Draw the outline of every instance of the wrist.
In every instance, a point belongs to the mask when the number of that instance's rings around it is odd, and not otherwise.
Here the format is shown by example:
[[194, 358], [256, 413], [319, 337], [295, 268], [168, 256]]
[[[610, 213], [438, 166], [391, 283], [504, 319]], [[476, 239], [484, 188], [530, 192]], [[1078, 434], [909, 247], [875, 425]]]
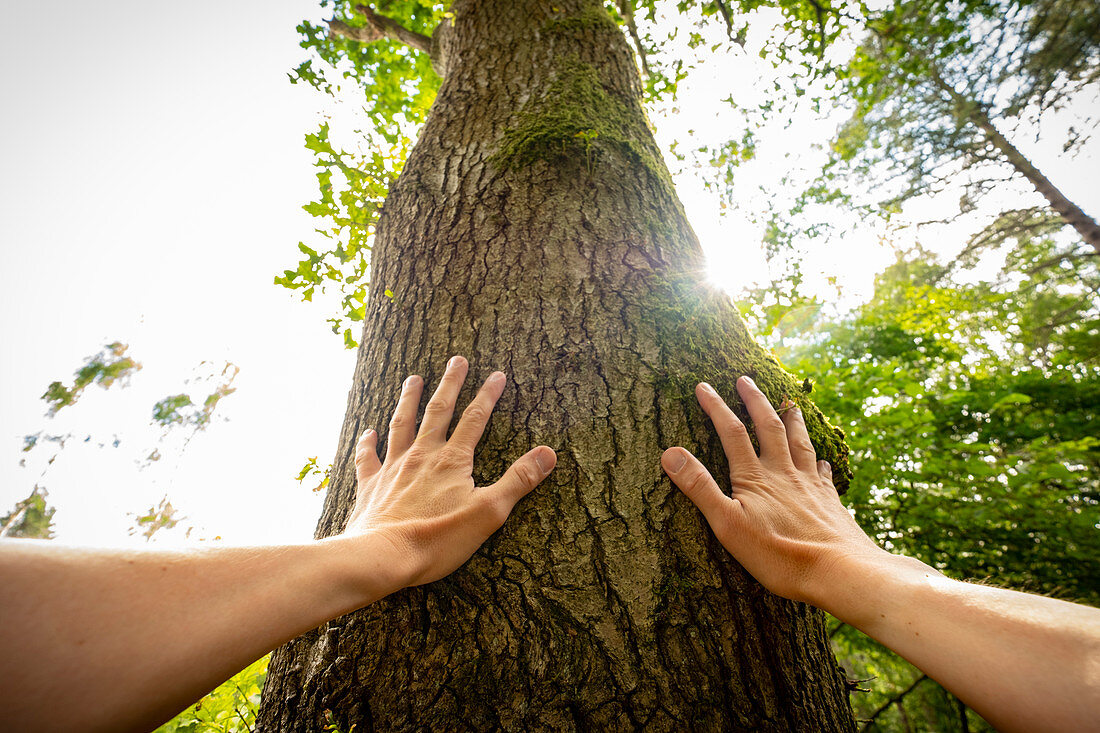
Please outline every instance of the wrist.
[[828, 612], [842, 621], [867, 633], [879, 618], [885, 614], [891, 604], [904, 603], [902, 589], [906, 585], [926, 578], [931, 575], [943, 577], [939, 572], [915, 558], [893, 554], [874, 545], [831, 558], [815, 577], [810, 603]]
[[363, 607], [411, 584], [406, 562], [389, 539], [377, 532], [366, 532], [361, 534], [335, 536], [318, 541], [325, 547], [329, 559], [328, 564], [333, 573], [347, 612]]
[[811, 577], [807, 592], [808, 602], [838, 617], [862, 606], [884, 567], [890, 565], [893, 555], [875, 546], [856, 549], [846, 548], [824, 557], [817, 565]]

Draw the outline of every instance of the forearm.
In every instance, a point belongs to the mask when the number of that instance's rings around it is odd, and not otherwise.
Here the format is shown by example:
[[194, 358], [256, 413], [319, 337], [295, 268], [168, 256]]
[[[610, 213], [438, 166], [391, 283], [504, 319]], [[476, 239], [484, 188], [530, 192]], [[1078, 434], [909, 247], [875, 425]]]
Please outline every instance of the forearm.
[[828, 576], [829, 584], [819, 592], [817, 604], [889, 647], [943, 685], [1000, 730], [1085, 730], [1100, 720], [1100, 610], [1033, 595], [950, 580], [919, 561], [882, 552], [841, 561]]
[[71, 549], [38, 542], [6, 541], [0, 545], [0, 642], [5, 650], [2, 693], [6, 724], [17, 730], [149, 730], [275, 646], [327, 620], [365, 604], [393, 590], [385, 567], [352, 569], [350, 562], [372, 563], [368, 537], [286, 546], [254, 548], [211, 548], [181, 552]]

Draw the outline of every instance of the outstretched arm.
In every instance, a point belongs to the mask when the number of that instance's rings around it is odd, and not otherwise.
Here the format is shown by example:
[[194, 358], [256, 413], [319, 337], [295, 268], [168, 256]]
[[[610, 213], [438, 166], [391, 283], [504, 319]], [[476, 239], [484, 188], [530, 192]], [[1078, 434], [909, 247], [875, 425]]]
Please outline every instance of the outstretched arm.
[[149, 730], [270, 649], [330, 619], [370, 603], [401, 588], [437, 580], [458, 568], [504, 522], [514, 505], [549, 473], [556, 461], [554, 451], [543, 445], [522, 456], [494, 486], [475, 487], [471, 477], [474, 450], [506, 382], [502, 372], [491, 375], [464, 413], [449, 441], [446, 434], [468, 366], [462, 357], [453, 358], [417, 429], [416, 416], [424, 385], [418, 376], [407, 378], [391, 424], [385, 463], [376, 455], [377, 433], [368, 430], [356, 447], [357, 501], [343, 535], [300, 545], [178, 551], [87, 550], [34, 541], [0, 541], [0, 702], [6, 730]]
[[731, 496], [723, 493], [705, 467], [684, 448], [669, 448], [662, 457], [663, 467], [680, 489], [696, 504], [723, 545], [767, 588], [782, 596], [816, 605], [893, 649], [943, 685], [1001, 731], [1090, 730], [1100, 721], [1100, 610], [1038, 596], [951, 580], [920, 561], [882, 551], [858, 526], [838, 499], [827, 462], [817, 460], [798, 407], [785, 410], [782, 420], [750, 378], [742, 377], [736, 387], [755, 424], [761, 454], [755, 452], [744, 426], [710, 385], [699, 384], [696, 397], [715, 425], [730, 464]]

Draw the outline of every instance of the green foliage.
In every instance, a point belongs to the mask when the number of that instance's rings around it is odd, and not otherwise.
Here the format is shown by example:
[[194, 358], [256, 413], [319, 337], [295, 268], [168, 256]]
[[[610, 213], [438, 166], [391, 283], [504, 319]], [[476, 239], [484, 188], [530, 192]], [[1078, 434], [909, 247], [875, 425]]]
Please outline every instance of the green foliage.
[[295, 478], [300, 484], [309, 477], [311, 483], [315, 480], [317, 483], [311, 490], [316, 493], [321, 491], [327, 488], [330, 481], [332, 467], [332, 463], [325, 469], [321, 468], [318, 462], [318, 457], [314, 456], [309, 458]]
[[118, 341], [107, 345], [98, 353], [87, 358], [84, 365], [78, 369], [72, 385], [68, 386], [59, 381], [52, 382], [41, 397], [49, 406], [48, 415], [53, 416], [61, 410], [74, 404], [88, 385], [95, 384], [107, 389], [117, 382], [127, 384], [131, 375], [143, 367], [125, 354], [129, 346]]
[[130, 531], [130, 535], [141, 534], [148, 542], [159, 531], [173, 528], [186, 517], [180, 517], [177, 511], [165, 495], [156, 506], [151, 507], [143, 513], [133, 515], [136, 524]]
[[[223, 399], [235, 391], [232, 385], [240, 369], [228, 361], [218, 367], [202, 361], [196, 375], [184, 381], [202, 388], [168, 396], [154, 404], [151, 421], [163, 429], [156, 447], [146, 446], [136, 453], [134, 462], [141, 471], [159, 460], [170, 436], [183, 435], [181, 454], [197, 433], [207, 429]], [[47, 490], [41, 485], [71, 441], [116, 449], [124, 442], [117, 433], [109, 439], [96, 440], [92, 434], [81, 431], [55, 434], [41, 430], [23, 437], [21, 468], [37, 462], [41, 469], [31, 496], [15, 505], [0, 524], [6, 536], [23, 536], [52, 537], [52, 520], [55, 509], [46, 505]], [[128, 385], [130, 376], [142, 367], [125, 354], [127, 347], [116, 341], [88, 360], [77, 373], [72, 387], [62, 387], [68, 397], [64, 405], [50, 399], [50, 391], [43, 398], [50, 405], [46, 416], [53, 418], [60, 408], [74, 405], [82, 391], [90, 384], [96, 383], [106, 388], [116, 384]], [[182, 519], [165, 496], [158, 505], [130, 515], [136, 520], [130, 534], [140, 534], [149, 539], [158, 531], [175, 527]], [[79, 409], [70, 416], [76, 419]], [[212, 367], [204, 372], [202, 367]]]
[[[975, 283], [958, 279], [958, 265], [944, 266], [918, 249], [899, 260], [878, 279], [873, 299], [856, 311], [830, 321], [785, 319], [807, 301], [787, 282], [764, 308], [756, 303], [745, 309], [769, 335], [785, 327], [776, 350], [796, 372], [817, 375], [813, 395], [820, 409], [845, 428], [854, 470], [846, 500], [863, 528], [885, 548], [921, 559], [951, 576], [1100, 605], [1100, 369], [1097, 343], [1096, 258], [1058, 259], [1059, 277], [1020, 277], [1021, 264], [1010, 259], [1001, 274]], [[972, 731], [989, 729], [931, 680], [918, 681], [919, 671], [852, 629], [843, 626], [832, 638], [850, 677], [864, 679], [867, 692], [852, 697], [858, 718], [875, 719], [866, 729], [963, 730], [962, 715]], [[1058, 244], [1039, 233], [1005, 247], [1044, 262]]]
[[239, 367], [227, 361], [213, 390], [203, 398], [201, 404], [193, 401], [190, 395], [182, 393], [165, 397], [154, 405], [152, 415], [152, 422], [164, 428], [179, 426], [191, 427], [195, 431], [204, 430], [209, 424], [221, 400], [236, 391], [232, 384], [239, 372]]
[[186, 420], [181, 410], [193, 404], [189, 396], [185, 394], [177, 394], [165, 398], [156, 403], [153, 408], [153, 422], [165, 426], [182, 423]]
[[320, 195], [318, 199], [304, 206], [304, 210], [319, 220], [317, 232], [325, 246], [319, 250], [299, 242], [299, 249], [304, 256], [294, 270], [287, 270], [274, 280], [275, 284], [300, 292], [302, 300], [311, 301], [316, 289], [335, 288], [341, 297], [341, 313], [329, 319], [334, 333], [342, 333], [348, 349], [356, 346], [350, 325], [364, 319], [366, 294], [369, 283], [369, 253], [382, 203], [404, 163], [409, 141], [403, 138], [389, 150], [376, 149], [366, 154], [351, 153], [334, 146], [330, 136], [330, 127], [326, 122], [315, 134], [306, 135], [306, 147], [314, 153]]
[[[275, 284], [300, 292], [302, 299], [310, 302], [318, 288], [330, 287], [340, 294], [340, 311], [328, 319], [334, 333], [341, 335], [347, 348], [357, 347], [352, 326], [363, 320], [369, 277], [369, 254], [378, 215], [387, 192], [403, 166], [413, 135], [425, 118], [440, 84], [428, 55], [387, 39], [365, 44], [329, 32], [328, 28], [307, 22], [300, 25], [301, 45], [311, 53], [291, 76], [292, 83], [304, 82], [327, 94], [338, 96], [345, 81], [362, 92], [361, 110], [369, 129], [354, 131], [363, 138], [348, 147], [332, 140], [329, 123], [322, 124], [316, 133], [306, 135], [306, 146], [315, 156], [319, 197], [302, 208], [318, 219], [319, 245], [298, 243], [303, 256], [295, 268], [275, 277]], [[409, 30], [428, 35], [446, 18], [449, 2], [397, 1], [374, 3], [375, 11], [399, 20]], [[321, 5], [333, 7], [333, 19], [353, 27], [362, 27], [367, 20], [355, 10], [357, 3], [339, 0]]]
[[[987, 133], [978, 126], [980, 118], [1011, 126], [1026, 114], [1034, 123], [1043, 111], [1064, 107], [1074, 94], [1100, 74], [1100, 7], [1088, 0], [971, 0], [964, 2], [896, 0], [891, 7], [864, 20], [869, 32], [846, 68], [838, 72], [837, 97], [855, 107], [853, 116], [834, 141], [835, 164], [843, 167], [846, 174], [873, 178], [878, 186], [886, 176], [894, 178], [893, 198], [883, 200], [886, 206], [948, 185], [964, 170], [973, 170], [964, 208], [993, 187], [988, 162], [1005, 163], [989, 149]], [[1068, 15], [1081, 19], [1091, 32], [1075, 32], [1063, 22]], [[1066, 142], [1073, 148], [1080, 140]]]
[[[408, 126], [422, 123], [438, 89], [440, 80], [433, 70], [428, 56], [409, 47], [390, 40], [362, 43], [330, 33], [328, 28], [304, 21], [298, 28], [302, 47], [310, 52], [309, 57], [289, 76], [293, 83], [306, 83], [327, 94], [339, 93], [341, 83], [346, 81], [362, 91], [366, 114], [373, 132], [379, 135], [391, 146], [399, 146], [408, 141]], [[397, 20], [408, 29], [429, 36], [445, 17], [449, 3], [426, 0], [390, 0], [372, 4], [375, 11]], [[320, 6], [332, 8], [333, 18], [352, 27], [362, 27], [366, 21], [355, 9], [359, 3], [347, 0], [324, 0]]]
[[[999, 138], [1052, 137], [1051, 128], [1041, 123], [1052, 110], [1074, 118], [1060, 141], [1066, 154], [1076, 152], [1095, 128], [1095, 107], [1071, 103], [1095, 93], [1100, 76], [1100, 6], [1090, 0], [892, 0], [885, 4], [847, 3], [802, 3], [822, 19], [822, 27], [794, 9], [782, 9], [784, 21], [761, 52], [778, 67], [773, 92], [756, 108], [739, 108], [750, 134], [760, 133], [785, 117], [843, 113], [849, 116], [823, 151], [814, 143], [800, 157], [804, 162], [820, 156], [803, 171], [794, 166], [779, 185], [767, 193], [758, 209], [770, 209], [768, 215], [753, 217], [766, 223], [765, 244], [770, 253], [795, 251], [809, 241], [816, 247], [844, 246], [842, 241], [873, 219], [896, 224], [905, 204], [939, 194], [959, 204], [941, 204], [931, 219], [944, 223], [980, 211], [989, 221], [972, 220], [984, 229], [974, 239], [995, 246], [1013, 239], [1019, 221], [990, 209], [1018, 197], [1021, 206], [1038, 203], [1058, 229], [1066, 226], [1023, 176], [1031, 163], [995, 143]], [[721, 144], [698, 150], [707, 185], [723, 194], [725, 207], [744, 203], [744, 192], [735, 190], [736, 170], [746, 159], [738, 155], [718, 155]], [[742, 11], [760, 10], [761, 4], [736, 3]], [[816, 43], [826, 54], [812, 53]], [[728, 145], [738, 148], [736, 136]]]
[[197, 703], [181, 713], [175, 718], [157, 729], [156, 733], [251, 733], [254, 729], [256, 715], [270, 658], [270, 654], [253, 663], [206, 695]]
[[53, 539], [52, 525], [56, 508], [47, 505], [48, 493], [45, 488], [36, 485], [28, 497], [16, 503], [13, 509], [0, 518], [0, 537], [44, 539]]

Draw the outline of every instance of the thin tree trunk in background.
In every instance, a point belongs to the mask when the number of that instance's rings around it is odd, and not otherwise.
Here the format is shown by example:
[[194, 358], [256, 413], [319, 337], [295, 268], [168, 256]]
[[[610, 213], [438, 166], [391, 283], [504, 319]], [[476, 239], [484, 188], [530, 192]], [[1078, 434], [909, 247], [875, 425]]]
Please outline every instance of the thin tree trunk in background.
[[1053, 210], [1059, 214], [1065, 222], [1076, 230], [1085, 242], [1093, 246], [1100, 254], [1100, 224], [1069, 199], [1005, 137], [996, 128], [984, 113], [975, 107], [970, 116], [972, 122], [982, 131], [993, 146], [1004, 155], [1008, 163], [1018, 172], [1025, 177], [1048, 202]]
[[737, 375], [750, 373], [776, 403], [788, 395], [802, 404], [819, 450], [846, 484], [848, 451], [796, 382], [753, 342], [729, 300], [701, 287], [703, 258], [646, 124], [635, 64], [623, 36], [597, 0], [454, 0], [452, 28], [443, 38], [447, 74], [428, 121], [385, 205], [375, 244], [371, 295], [347, 410], [318, 536], [340, 532], [354, 497], [354, 440], [368, 427], [384, 430], [404, 376], [417, 372], [433, 385], [449, 355], [467, 355], [472, 373], [459, 407], [491, 370], [503, 369], [511, 379], [478, 452], [474, 480], [490, 483], [521, 453], [542, 442], [558, 449], [558, 467], [465, 567], [443, 581], [401, 592], [299, 638], [274, 653], [259, 715], [260, 730], [317, 732], [331, 715], [343, 731], [452, 730], [855, 730], [843, 676], [831, 653], [822, 612], [768, 594], [727, 556], [692, 505], [663, 477], [658, 458], [665, 447], [683, 444], [709, 462], [719, 483], [726, 483], [726, 461], [692, 394], [694, 383], [705, 378], [730, 397]]

